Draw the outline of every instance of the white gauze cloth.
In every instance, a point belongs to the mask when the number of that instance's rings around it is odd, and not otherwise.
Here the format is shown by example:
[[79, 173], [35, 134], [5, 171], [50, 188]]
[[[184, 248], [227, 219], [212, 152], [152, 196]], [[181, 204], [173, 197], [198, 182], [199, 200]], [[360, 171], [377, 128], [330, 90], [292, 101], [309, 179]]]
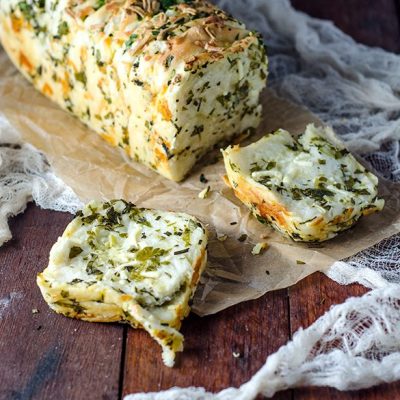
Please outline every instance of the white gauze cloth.
[[[288, 0], [215, 0], [218, 4], [264, 35], [270, 59], [270, 85], [277, 94], [307, 107], [335, 129], [351, 150], [363, 156], [385, 178], [400, 182], [399, 140], [400, 136], [400, 56], [357, 44], [330, 23], [314, 19], [293, 10]], [[308, 385], [330, 386], [342, 390], [366, 388], [384, 382], [392, 382], [400, 378], [400, 234], [350, 259], [334, 264], [326, 274], [341, 284], [359, 282], [375, 290], [359, 298], [352, 298], [332, 309], [307, 329], [298, 331], [291, 342], [269, 357], [259, 372], [247, 383], [237, 389], [231, 388], [217, 394], [208, 393], [202, 388], [173, 389], [155, 394], [139, 394], [127, 396], [125, 400], [164, 400], [253, 399], [260, 393], [270, 397], [279, 390]], [[43, 208], [73, 212], [82, 206], [77, 196], [53, 174], [43, 155], [29, 145], [21, 143], [17, 133], [0, 114], [0, 245], [11, 238], [7, 220], [25, 209], [27, 202], [33, 200]]]

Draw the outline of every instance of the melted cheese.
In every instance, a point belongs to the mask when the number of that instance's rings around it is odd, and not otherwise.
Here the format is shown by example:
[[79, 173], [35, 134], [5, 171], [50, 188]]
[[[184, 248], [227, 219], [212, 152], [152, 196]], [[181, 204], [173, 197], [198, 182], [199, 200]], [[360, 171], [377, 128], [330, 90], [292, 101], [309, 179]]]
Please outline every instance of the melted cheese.
[[104, 321], [126, 320], [136, 327], [140, 326], [147, 330], [163, 347], [164, 362], [172, 366], [175, 352], [181, 350], [183, 338], [177, 330], [181, 320], [189, 311], [188, 302], [192, 295], [206, 261], [207, 236], [203, 227], [196, 219], [185, 214], [178, 214], [138, 208], [121, 200], [105, 203], [93, 202], [87, 205], [68, 226], [51, 250], [48, 267], [38, 277], [38, 283], [46, 300], [53, 309], [66, 315], [87, 320]]
[[78, 117], [112, 145], [121, 147], [134, 159], [144, 163], [168, 178], [178, 181], [185, 177], [196, 162], [215, 144], [258, 126], [261, 115], [259, 96], [266, 83], [267, 73], [267, 60], [262, 42], [258, 35], [248, 30], [239, 22], [206, 1], [195, 0], [188, 4], [178, 0], [169, 2], [171, 6], [163, 6], [164, 2], [131, 0], [96, 1], [52, 0], [41, 2], [6, 0], [0, 2], [0, 38], [5, 49], [22, 72], [41, 92]]
[[230, 147], [223, 152], [228, 178], [238, 197], [248, 205], [260, 221], [270, 223], [277, 229], [294, 240], [303, 241], [322, 241], [334, 237], [338, 232], [350, 228], [360, 217], [382, 209], [385, 202], [377, 197], [378, 178], [364, 168], [339, 142], [330, 128], [317, 128], [313, 125], [308, 125], [305, 133], [296, 140], [287, 131], [281, 130], [265, 136], [257, 142], [244, 148]]

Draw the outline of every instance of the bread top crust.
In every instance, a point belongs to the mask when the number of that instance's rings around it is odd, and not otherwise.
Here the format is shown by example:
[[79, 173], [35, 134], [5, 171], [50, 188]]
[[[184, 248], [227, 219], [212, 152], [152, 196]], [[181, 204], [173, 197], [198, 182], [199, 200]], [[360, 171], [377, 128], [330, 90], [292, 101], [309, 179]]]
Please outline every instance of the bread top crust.
[[48, 37], [68, 42], [69, 35], [77, 30], [87, 31], [95, 42], [109, 41], [111, 53], [102, 55], [100, 62], [107, 62], [107, 56], [111, 56], [118, 48], [124, 47], [124, 62], [133, 62], [138, 54], [157, 63], [161, 63], [169, 69], [176, 68], [178, 64], [184, 62], [188, 68], [192, 69], [208, 60], [215, 60], [223, 57], [226, 52], [238, 53], [256, 42], [263, 46], [259, 35], [246, 29], [244, 25], [207, 1], [201, 0], [184, 1], [180, 0], [88, 0], [84, 1], [70, 0], [31, 1], [8, 0], [0, 3], [0, 11], [12, 14], [14, 31], [18, 33], [23, 28], [31, 29], [37, 36]]
[[267, 79], [267, 58], [260, 36], [248, 30], [239, 22], [205, 1], [151, 1], [119, 1], [15, 0], [0, 1], [0, 38], [4, 47], [15, 64], [37, 89], [88, 125], [112, 145], [122, 147], [132, 159], [142, 162], [168, 178], [178, 181], [184, 179], [196, 161], [218, 142], [256, 127], [260, 120], [259, 95]]

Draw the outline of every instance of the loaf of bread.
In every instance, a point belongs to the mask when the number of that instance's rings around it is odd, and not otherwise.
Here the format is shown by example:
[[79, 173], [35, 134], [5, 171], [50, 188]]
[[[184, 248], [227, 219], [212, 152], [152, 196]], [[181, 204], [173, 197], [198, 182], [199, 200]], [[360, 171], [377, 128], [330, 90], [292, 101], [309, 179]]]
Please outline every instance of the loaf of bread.
[[298, 139], [293, 138], [288, 132], [282, 129], [267, 135], [247, 147], [231, 146], [223, 152], [228, 181], [238, 198], [249, 208], [259, 221], [270, 224], [280, 232], [296, 241], [311, 242], [321, 242], [332, 238], [340, 232], [350, 228], [363, 216], [382, 210], [385, 201], [378, 198], [378, 178], [363, 167], [344, 147], [334, 134], [331, 128], [318, 128], [310, 124]]
[[267, 70], [267, 59], [262, 41], [257, 34], [246, 29], [244, 25], [209, 3], [200, 0], [0, 0], [0, 38], [2, 44], [14, 63], [36, 88], [80, 119], [113, 145], [122, 147], [135, 160], [142, 162], [166, 177], [176, 181], [183, 180], [197, 160], [218, 143], [256, 127], [260, 120], [259, 94], [266, 84]]
[[168, 366], [173, 366], [176, 351], [181, 351], [183, 347], [183, 337], [179, 332], [181, 321], [190, 311], [189, 302], [195, 290], [206, 263], [207, 234], [204, 228], [195, 218], [185, 214], [159, 211], [139, 208], [122, 200], [104, 203], [92, 202], [85, 207], [68, 226], [51, 250], [48, 267], [38, 275], [37, 282], [46, 301], [53, 310], [66, 316], [94, 322], [110, 322], [121, 321], [126, 322], [137, 328], [143, 328], [162, 346], [164, 363]]

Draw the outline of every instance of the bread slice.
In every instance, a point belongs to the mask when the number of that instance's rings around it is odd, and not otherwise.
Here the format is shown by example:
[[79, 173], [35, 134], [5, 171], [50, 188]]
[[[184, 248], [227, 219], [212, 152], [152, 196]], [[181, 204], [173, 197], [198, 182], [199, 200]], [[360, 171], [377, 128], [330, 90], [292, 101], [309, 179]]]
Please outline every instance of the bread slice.
[[281, 129], [265, 136], [255, 143], [243, 148], [232, 146], [223, 151], [225, 166], [228, 180], [238, 198], [249, 208], [259, 221], [271, 224], [277, 230], [296, 241], [313, 242], [321, 242], [332, 238], [340, 232], [350, 228], [361, 217], [383, 209], [384, 200], [377, 198], [378, 178], [364, 168], [344, 147], [336, 137], [331, 128], [317, 128], [311, 123], [296, 141], [287, 131]]
[[205, 229], [195, 218], [185, 214], [165, 212], [139, 208], [122, 200], [116, 200], [105, 203], [91, 201], [68, 226], [51, 250], [48, 267], [37, 278], [37, 282], [46, 301], [53, 310], [66, 316], [94, 322], [127, 322], [135, 328], [144, 328], [163, 348], [163, 361], [168, 366], [173, 366], [176, 352], [183, 349], [183, 337], [179, 332], [181, 321], [190, 311], [189, 303], [206, 263], [207, 234]]
[[1, 0], [0, 5], [0, 40], [13, 62], [38, 90], [80, 119], [112, 145], [121, 147], [134, 159], [143, 163], [170, 179], [177, 181], [182, 180], [198, 160], [219, 142], [257, 127], [261, 119], [260, 93], [265, 86], [267, 75], [267, 59], [261, 36], [248, 29], [241, 23], [207, 1], [199, 0], [67, 0], [26, 1], [16, 0]]

